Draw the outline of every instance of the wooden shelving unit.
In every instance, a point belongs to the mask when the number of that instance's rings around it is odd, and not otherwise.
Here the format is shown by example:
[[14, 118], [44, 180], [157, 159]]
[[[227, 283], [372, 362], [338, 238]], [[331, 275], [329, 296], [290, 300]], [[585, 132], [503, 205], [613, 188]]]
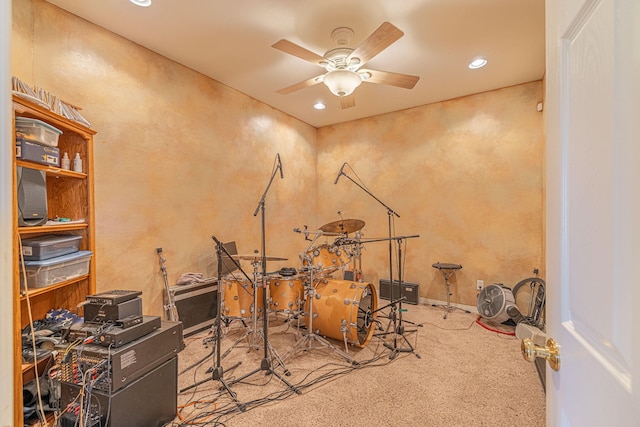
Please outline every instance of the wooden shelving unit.
[[[14, 171], [18, 166], [45, 171], [47, 178], [47, 198], [49, 218], [64, 217], [83, 222], [29, 227], [18, 227], [17, 213], [18, 209], [16, 176], [14, 172], [13, 222], [14, 229], [13, 256], [13, 276], [14, 366], [14, 400], [15, 426], [24, 426], [22, 394], [24, 384], [34, 378], [37, 371], [41, 375], [47, 368], [47, 360], [39, 361], [38, 366], [33, 363], [22, 363], [22, 342], [21, 331], [32, 321], [42, 319], [49, 310], [65, 308], [75, 313], [78, 305], [86, 299], [86, 295], [95, 293], [96, 283], [96, 268], [93, 179], [93, 137], [96, 132], [80, 123], [67, 119], [39, 105], [15, 95], [13, 95], [13, 110], [14, 116], [35, 118], [51, 125], [62, 131], [57, 144], [61, 154], [66, 152], [73, 157], [78, 152], [83, 160], [83, 172], [81, 173], [21, 160], [14, 160]], [[20, 279], [22, 272], [20, 258], [20, 243], [22, 239], [48, 234], [59, 233], [81, 235], [80, 250], [92, 251], [93, 255], [90, 260], [88, 274], [46, 287], [26, 290], [21, 289]]]

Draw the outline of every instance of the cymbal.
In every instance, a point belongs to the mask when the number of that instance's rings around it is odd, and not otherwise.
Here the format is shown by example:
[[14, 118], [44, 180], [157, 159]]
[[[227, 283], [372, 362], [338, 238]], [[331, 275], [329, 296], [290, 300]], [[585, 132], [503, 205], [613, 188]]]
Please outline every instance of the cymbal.
[[[262, 260], [262, 256], [259, 254], [253, 253], [255, 254], [238, 255], [234, 255], [230, 256], [234, 259], [239, 260], [248, 260], [256, 262]], [[287, 260], [287, 258], [271, 256], [265, 256], [265, 260], [268, 261], [283, 261]]]
[[319, 228], [324, 232], [348, 233], [355, 232], [363, 228], [366, 222], [356, 219], [342, 219], [340, 220], [328, 223]]

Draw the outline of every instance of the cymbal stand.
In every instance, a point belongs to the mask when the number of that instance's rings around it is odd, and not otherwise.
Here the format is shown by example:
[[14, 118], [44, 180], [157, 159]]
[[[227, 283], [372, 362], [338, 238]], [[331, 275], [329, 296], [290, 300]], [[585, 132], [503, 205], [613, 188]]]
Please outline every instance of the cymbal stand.
[[264, 356], [259, 367], [245, 375], [234, 380], [231, 384], [241, 381], [261, 371], [265, 371], [266, 374], [273, 374], [296, 393], [301, 395], [301, 391], [290, 383], [273, 369], [271, 360], [268, 355], [277, 360], [279, 364], [283, 367], [285, 375], [289, 376], [290, 374], [283, 361], [268, 341], [267, 298], [266, 246], [265, 215], [265, 202], [266, 196], [275, 176], [276, 171], [280, 171], [281, 180], [283, 177], [282, 166], [279, 154], [276, 155], [277, 164], [272, 173], [268, 184], [254, 213], [254, 217], [261, 211], [261, 240], [262, 272], [261, 285], [263, 289], [263, 329], [262, 333], [264, 352]]
[[[313, 329], [313, 319], [314, 315], [313, 308], [313, 301], [315, 298], [315, 291], [313, 273], [314, 269], [319, 269], [319, 267], [311, 266], [308, 268], [309, 274], [309, 280], [308, 284], [305, 284], [305, 293], [309, 302], [309, 312], [305, 314], [308, 319], [307, 333], [303, 335], [285, 355], [284, 358], [285, 360], [300, 350], [304, 351], [313, 349], [311, 342], [315, 340], [322, 346], [329, 348], [337, 354], [353, 364], [357, 364], [357, 362], [346, 352], [340, 350], [323, 337], [315, 333]], [[344, 330], [343, 335], [345, 343], [345, 350], [347, 347], [346, 330]]]
[[[224, 379], [224, 371], [221, 362], [221, 347], [220, 342], [222, 333], [221, 328], [221, 298], [219, 293], [217, 299], [216, 328], [216, 347], [214, 365], [211, 371], [212, 377], [195, 383], [180, 391], [182, 392], [197, 386], [210, 380], [214, 380], [219, 381], [234, 401], [242, 411], [246, 410], [245, 405], [239, 402], [237, 398], [237, 394], [230, 389], [230, 384], [226, 383]], [[220, 241], [215, 236], [211, 236], [216, 243], [216, 249], [218, 260], [218, 290], [222, 289], [222, 254], [223, 250], [230, 258], [230, 256]]]

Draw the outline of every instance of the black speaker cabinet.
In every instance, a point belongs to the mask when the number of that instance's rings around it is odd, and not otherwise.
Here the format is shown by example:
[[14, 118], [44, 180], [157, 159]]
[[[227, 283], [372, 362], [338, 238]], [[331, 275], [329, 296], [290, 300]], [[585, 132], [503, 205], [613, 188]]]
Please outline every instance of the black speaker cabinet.
[[400, 290], [399, 287], [399, 282], [395, 279], [392, 287], [389, 279], [380, 279], [380, 299], [395, 300], [405, 296], [407, 298], [401, 302], [417, 305], [419, 302], [419, 285], [414, 283], [403, 282]]
[[29, 168], [17, 167], [17, 179], [18, 221], [18, 226], [36, 226], [41, 225], [47, 222], [48, 216], [46, 185], [46, 175], [44, 171]]
[[[216, 278], [210, 278], [201, 283], [186, 285], [178, 285], [168, 288], [177, 310], [179, 319], [183, 322], [183, 333], [185, 337], [189, 336], [213, 326], [217, 314], [218, 294], [218, 284]], [[165, 297], [165, 304], [168, 303], [166, 294]]]
[[[92, 390], [90, 394], [89, 411], [87, 415], [88, 423], [81, 425], [94, 426], [118, 427], [133, 426], [160, 427], [174, 419], [177, 413], [177, 357], [173, 357], [123, 389], [111, 394], [98, 390]], [[76, 399], [82, 390], [80, 385], [61, 382], [61, 408], [67, 409], [61, 417], [61, 427], [73, 427], [79, 425], [78, 415], [79, 407]], [[135, 354], [128, 356], [135, 359]]]

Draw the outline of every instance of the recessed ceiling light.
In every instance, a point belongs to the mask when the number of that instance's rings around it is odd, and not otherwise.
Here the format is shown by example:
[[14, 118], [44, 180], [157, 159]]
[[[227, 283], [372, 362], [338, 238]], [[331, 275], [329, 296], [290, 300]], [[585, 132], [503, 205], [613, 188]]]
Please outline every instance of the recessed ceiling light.
[[467, 66], [471, 69], [477, 69], [482, 67], [486, 65], [487, 64], [487, 60], [483, 58], [479, 58], [474, 60]]
[[152, 0], [130, 0], [130, 2], [138, 6], [145, 7], [151, 6]]
[[317, 110], [322, 110], [326, 108], [326, 106], [325, 104], [321, 102], [316, 102], [313, 107]]

